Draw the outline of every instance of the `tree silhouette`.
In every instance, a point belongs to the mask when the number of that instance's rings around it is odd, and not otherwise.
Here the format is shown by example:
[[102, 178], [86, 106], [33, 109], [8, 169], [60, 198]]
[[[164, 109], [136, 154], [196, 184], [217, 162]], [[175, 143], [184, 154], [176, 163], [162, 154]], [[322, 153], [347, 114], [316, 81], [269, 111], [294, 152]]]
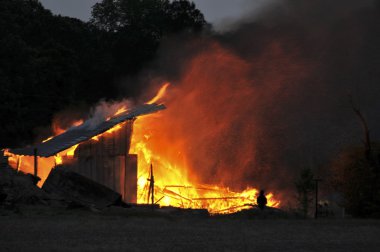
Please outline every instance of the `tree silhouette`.
[[295, 183], [295, 185], [297, 193], [297, 198], [298, 206], [300, 210], [304, 217], [308, 216], [309, 209], [312, 203], [313, 198], [312, 194], [314, 191], [314, 176], [311, 169], [306, 169], [306, 168], [301, 171], [299, 176]]
[[134, 96], [141, 88], [138, 83], [133, 83], [124, 88], [120, 87], [119, 79], [137, 74], [154, 56], [163, 37], [169, 34], [185, 31], [194, 32], [201, 30], [205, 22], [201, 13], [195, 6], [187, 1], [133, 0], [104, 0], [93, 7], [93, 17], [90, 22], [86, 23], [74, 18], [56, 16], [44, 8], [38, 0], [0, 0], [0, 119], [2, 123], [0, 130], [0, 148], [9, 147], [17, 147], [32, 143], [36, 136], [35, 128], [50, 125], [54, 114], [63, 109], [81, 104], [90, 106], [102, 99], [116, 99]]

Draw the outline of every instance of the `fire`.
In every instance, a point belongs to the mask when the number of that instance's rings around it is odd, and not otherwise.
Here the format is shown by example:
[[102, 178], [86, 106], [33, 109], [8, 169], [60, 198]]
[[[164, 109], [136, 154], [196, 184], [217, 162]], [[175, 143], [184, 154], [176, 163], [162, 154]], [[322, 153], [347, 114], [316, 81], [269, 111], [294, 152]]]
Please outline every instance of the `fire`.
[[[138, 154], [139, 159], [138, 166], [138, 203], [148, 203], [149, 170], [150, 164], [153, 163], [155, 182], [155, 193], [154, 197], [155, 203], [167, 206], [174, 206], [184, 208], [205, 208], [211, 213], [231, 213], [240, 210], [252, 207], [255, 203], [258, 195], [258, 189], [252, 188], [248, 188], [241, 192], [235, 192], [226, 187], [203, 185], [198, 184], [194, 182], [189, 174], [189, 170], [186, 166], [185, 158], [179, 151], [173, 156], [166, 156], [155, 153], [150, 147], [155, 144], [154, 126], [149, 126], [151, 122], [150, 117], [146, 117], [137, 119], [134, 125], [134, 132], [131, 147], [131, 153]], [[278, 207], [280, 202], [274, 199], [273, 193], [267, 195], [269, 206]], [[170, 148], [170, 146], [163, 146], [163, 149]], [[148, 131], [150, 133], [149, 137], [146, 137]]]
[[[99, 141], [99, 137], [104, 136], [108, 135], [106, 134], [111, 134], [123, 128], [124, 127], [120, 124], [116, 125], [116, 126], [101, 134], [93, 137], [91, 139], [95, 141]], [[123, 110], [123, 112], [119, 112], [115, 114], [115, 116], [122, 113], [126, 111], [127, 110]], [[107, 120], [109, 120], [108, 118]]]
[[[166, 206], [173, 206], [185, 208], [203, 208], [214, 214], [235, 212], [255, 205], [259, 189], [251, 185], [251, 179], [260, 168], [256, 159], [256, 147], [260, 132], [254, 119], [256, 111], [250, 106], [260, 93], [252, 87], [247, 63], [216, 45], [211, 52], [197, 57], [190, 63], [188, 73], [168, 92], [169, 83], [165, 83], [154, 98], [146, 104], [156, 103], [164, 100], [168, 109], [164, 112], [137, 118], [134, 123], [130, 154], [138, 154], [138, 203], [148, 203], [150, 166], [153, 165], [155, 181], [154, 188], [154, 203]], [[49, 169], [40, 169], [41, 186], [53, 166], [59, 164], [74, 155], [77, 144], [49, 159], [39, 158], [39, 167], [49, 167]], [[18, 167], [21, 162], [26, 172], [33, 173], [33, 157], [19, 157], [8, 153], [13, 167]], [[129, 107], [122, 104], [108, 116], [108, 120], [127, 111]], [[91, 139], [95, 141], [123, 128], [121, 124]], [[267, 194], [268, 206], [277, 207], [281, 204], [271, 192]], [[208, 64], [211, 60], [214, 64]]]
[[79, 144], [77, 144], [73, 146], [66, 150], [66, 155], [69, 157], [73, 157], [76, 149], [77, 148]]
[[[69, 148], [58, 153], [54, 156], [45, 158], [46, 157], [38, 157], [38, 176], [41, 180], [36, 184], [41, 188], [50, 172], [52, 168], [63, 163], [64, 158], [72, 158], [76, 149], [78, 146], [78, 144]], [[10, 166], [15, 169], [27, 173], [34, 174], [34, 156], [28, 156], [16, 155], [11, 153], [6, 148], [4, 154], [9, 157], [8, 161]], [[63, 129], [55, 125], [54, 125], [53, 129], [56, 136], [63, 133], [68, 129]], [[84, 120], [79, 120], [72, 123], [71, 127], [78, 126], [82, 124]], [[55, 136], [51, 136], [41, 142], [45, 143], [50, 140]]]
[[[38, 175], [41, 179], [37, 185], [40, 187], [42, 186], [50, 172], [55, 166], [63, 164], [65, 160], [69, 160], [73, 158], [76, 150], [79, 144], [73, 146], [56, 154], [55, 156], [46, 158], [38, 157]], [[29, 156], [15, 155], [11, 153], [6, 149], [4, 153], [9, 157], [9, 162], [10, 166], [17, 170], [27, 173], [34, 174], [34, 156]], [[73, 122], [69, 128], [65, 129], [61, 128], [57, 122], [54, 122], [53, 127], [54, 135], [47, 138], [42, 141], [44, 143], [50, 140], [55, 136], [63, 133], [73, 127], [83, 124], [83, 120], [79, 120]], [[100, 136], [106, 136], [115, 132], [123, 128], [122, 124], [120, 124], [99, 135], [92, 138], [92, 140], [98, 141]], [[121, 106], [112, 116], [107, 118], [107, 120], [111, 119], [112, 117], [117, 116], [127, 111], [127, 106]]]
[[165, 95], [166, 91], [170, 84], [169, 82], [168, 82], [164, 84], [160, 89], [155, 97], [150, 100], [151, 101], [146, 102], [146, 104], [152, 104], [158, 101]]
[[[255, 181], [260, 181], [260, 186], [266, 185], [262, 182], [271, 181], [270, 164], [262, 162], [264, 158], [258, 148], [263, 145], [262, 139], [268, 139], [263, 136], [262, 113], [266, 109], [260, 102], [263, 97], [275, 97], [283, 91], [281, 84], [286, 80], [286, 73], [278, 72], [267, 80], [261, 69], [272, 69], [271, 62], [272, 55], [264, 55], [253, 62], [247, 61], [216, 43], [206, 44], [208, 50], [202, 50], [187, 63], [185, 72], [170, 89], [165, 85], [156, 97], [148, 102], [155, 102], [163, 100], [167, 108], [164, 112], [139, 118], [135, 121], [130, 153], [138, 154], [138, 203], [147, 203], [149, 188], [149, 175], [150, 165], [153, 164], [155, 183], [155, 194], [154, 201], [160, 204], [188, 208], [206, 208], [212, 213], [231, 213], [255, 205], [258, 191], [265, 188], [255, 188]], [[280, 206], [280, 202], [270, 191], [267, 196], [269, 206], [276, 207]], [[270, 94], [255, 83], [270, 83]], [[270, 50], [273, 55], [284, 55], [281, 48], [274, 46], [274, 50]]]
[[[182, 142], [181, 138], [166, 140], [161, 137], [163, 120], [166, 120], [165, 113], [152, 115], [145, 117], [139, 118], [135, 121], [130, 152], [138, 155], [138, 203], [145, 203], [150, 202], [148, 195], [149, 189], [149, 179], [150, 165], [153, 164], [155, 183], [155, 190], [154, 201], [158, 204], [168, 206], [174, 206], [184, 208], [203, 208], [214, 214], [221, 213], [230, 213], [252, 207], [256, 202], [259, 190], [254, 188], [249, 187], [241, 192], [232, 191], [227, 187], [204, 185], [198, 182], [197, 174], [192, 174], [192, 169], [190, 169], [185, 150], [186, 142]], [[165, 96], [169, 83], [166, 82], [155, 97], [147, 103], [157, 102]], [[267, 195], [269, 206], [278, 207], [281, 203], [273, 197], [273, 193]], [[174, 116], [171, 120], [176, 120]]]
[[53, 137], [54, 136], [50, 136], [50, 137], [42, 141], [42, 143], [44, 143], [52, 139]]
[[[49, 140], [55, 136], [59, 135], [63, 133], [69, 129], [67, 128], [62, 128], [61, 125], [57, 124], [57, 122], [53, 122], [52, 128], [54, 133], [54, 136], [52, 136], [44, 140], [45, 142]], [[81, 118], [80, 120], [74, 121], [69, 128], [72, 127], [78, 126], [82, 124], [83, 124], [83, 120]]]
[[122, 106], [122, 107], [118, 109], [114, 115], [114, 116], [118, 116], [118, 115], [122, 114], [127, 111], [127, 110], [126, 106]]

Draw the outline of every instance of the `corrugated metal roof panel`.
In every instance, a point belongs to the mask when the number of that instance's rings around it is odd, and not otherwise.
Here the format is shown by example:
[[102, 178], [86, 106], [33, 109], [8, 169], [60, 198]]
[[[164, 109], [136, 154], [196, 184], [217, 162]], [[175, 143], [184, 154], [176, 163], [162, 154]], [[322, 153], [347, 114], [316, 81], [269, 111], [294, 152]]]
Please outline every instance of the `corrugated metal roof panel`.
[[143, 115], [154, 113], [161, 110], [167, 108], [163, 105], [153, 104], [145, 104], [140, 106], [139, 106], [132, 109], [125, 114], [112, 118], [110, 120], [101, 122], [101, 123], [95, 126], [85, 122], [81, 125], [71, 128], [65, 132], [43, 143], [38, 144], [34, 146], [23, 148], [16, 149], [12, 149], [8, 152], [10, 152], [17, 155], [34, 156], [34, 149], [37, 149], [37, 155], [43, 157], [49, 157], [54, 155], [75, 145], [88, 140], [112, 128], [121, 123]]

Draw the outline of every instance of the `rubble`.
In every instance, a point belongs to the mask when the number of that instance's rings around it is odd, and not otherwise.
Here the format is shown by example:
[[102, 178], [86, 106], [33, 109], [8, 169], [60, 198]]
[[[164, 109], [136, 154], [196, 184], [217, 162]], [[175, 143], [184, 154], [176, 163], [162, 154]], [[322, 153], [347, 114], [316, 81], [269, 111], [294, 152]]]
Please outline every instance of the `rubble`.
[[0, 166], [0, 204], [1, 208], [11, 210], [17, 210], [17, 205], [24, 204], [29, 204], [33, 205], [38, 204], [47, 205], [49, 200], [51, 199], [49, 195], [35, 185], [35, 181], [39, 179], [32, 175], [17, 171], [13, 169], [4, 161], [5, 157], [1, 157], [2, 159]]
[[111, 205], [122, 205], [121, 199], [121, 195], [108, 188], [86, 178], [72, 171], [67, 170], [63, 167], [58, 167], [52, 170], [42, 189], [36, 185], [39, 178], [32, 175], [17, 171], [9, 166], [7, 160], [6, 156], [0, 155], [0, 210], [10, 210], [18, 213], [20, 207], [29, 206], [45, 206], [51, 208], [57, 208], [65, 209], [83, 207], [93, 210], [102, 209]]
[[122, 204], [121, 198], [121, 194], [114, 191], [71, 170], [64, 166], [57, 166], [56, 168], [52, 169], [42, 188], [46, 192], [56, 196], [61, 197], [71, 205], [85, 206], [91, 209], [103, 209], [109, 206]]

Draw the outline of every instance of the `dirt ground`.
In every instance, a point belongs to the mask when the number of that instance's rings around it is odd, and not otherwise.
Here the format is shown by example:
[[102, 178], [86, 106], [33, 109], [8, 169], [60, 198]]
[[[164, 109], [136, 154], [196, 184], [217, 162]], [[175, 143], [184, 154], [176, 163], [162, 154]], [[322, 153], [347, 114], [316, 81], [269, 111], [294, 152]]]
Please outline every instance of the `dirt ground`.
[[236, 219], [196, 217], [146, 214], [133, 214], [125, 212], [101, 213], [74, 210], [49, 214], [43, 212], [30, 214], [24, 212], [20, 214], [0, 214], [0, 251], [279, 251], [283, 252], [290, 251], [380, 251], [380, 220], [358, 220], [348, 219], [344, 220], [322, 219], [317, 220], [277, 219]]

